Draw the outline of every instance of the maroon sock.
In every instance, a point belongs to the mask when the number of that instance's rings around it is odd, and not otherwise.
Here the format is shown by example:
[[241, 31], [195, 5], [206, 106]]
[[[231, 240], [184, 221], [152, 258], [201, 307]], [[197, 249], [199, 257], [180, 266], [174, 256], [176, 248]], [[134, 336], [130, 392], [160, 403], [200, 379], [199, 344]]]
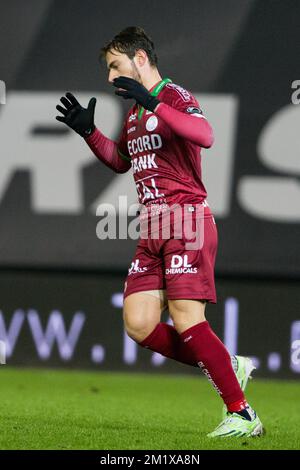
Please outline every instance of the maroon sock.
[[197, 361], [195, 360], [193, 352], [183, 343], [180, 336], [174, 327], [166, 323], [160, 322], [156, 327], [149, 336], [139, 343], [142, 347], [147, 348], [164, 356], [189, 365], [196, 367], [198, 367]]
[[224, 345], [211, 329], [208, 321], [197, 324], [185, 331], [180, 335], [187, 348], [191, 350], [191, 355], [195, 357], [199, 366], [212, 383], [214, 387], [220, 395], [227, 406], [229, 411], [235, 411], [230, 408], [241, 409], [245, 406], [245, 398], [232, 367], [230, 355]]

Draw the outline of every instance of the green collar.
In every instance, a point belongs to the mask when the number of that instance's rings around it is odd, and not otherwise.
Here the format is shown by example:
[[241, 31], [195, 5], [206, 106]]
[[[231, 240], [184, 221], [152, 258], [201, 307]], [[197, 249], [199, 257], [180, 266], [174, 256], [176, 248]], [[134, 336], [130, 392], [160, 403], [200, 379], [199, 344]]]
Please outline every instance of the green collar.
[[[172, 81], [172, 80], [168, 78], [164, 78], [166, 79], [161, 80], [150, 93], [152, 96], [156, 97], [165, 86], [167, 83], [171, 83]], [[138, 119], [139, 121], [142, 117], [144, 110], [144, 109], [142, 106], [138, 105]]]

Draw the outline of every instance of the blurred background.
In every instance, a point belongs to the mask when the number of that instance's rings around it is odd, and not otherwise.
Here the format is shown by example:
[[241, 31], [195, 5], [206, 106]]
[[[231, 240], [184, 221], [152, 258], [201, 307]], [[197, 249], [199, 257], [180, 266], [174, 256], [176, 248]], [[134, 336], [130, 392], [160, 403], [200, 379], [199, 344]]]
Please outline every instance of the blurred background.
[[139, 348], [124, 332], [122, 322], [123, 284], [138, 241], [126, 239], [99, 240], [95, 232], [100, 218], [96, 214], [97, 205], [104, 203], [114, 204], [122, 220], [129, 224], [124, 208], [118, 206], [118, 195], [128, 195], [128, 205], [137, 201], [131, 173], [117, 175], [97, 161], [80, 137], [55, 121], [55, 107], [64, 91], [72, 91], [85, 106], [91, 96], [97, 96], [96, 123], [107, 136], [117, 139], [127, 104], [116, 97], [107, 81], [107, 70], [98, 60], [100, 48], [124, 27], [135, 25], [142, 26], [155, 42], [161, 75], [190, 90], [197, 98], [215, 133], [215, 146], [203, 152], [203, 172], [209, 203], [215, 215], [219, 234], [219, 247], [216, 268], [218, 303], [207, 307], [207, 317], [231, 353], [250, 355], [255, 361], [261, 377], [300, 378], [300, 141], [299, 137], [300, 105], [296, 104], [300, 98], [299, 39], [300, 2], [293, 0], [210, 0], [137, 1], [57, 0], [0, 0], [0, 43], [2, 94], [0, 109], [0, 340], [6, 343], [6, 363], [10, 365], [103, 370], [183, 372], [189, 374], [200, 374], [196, 369], [185, 367]]

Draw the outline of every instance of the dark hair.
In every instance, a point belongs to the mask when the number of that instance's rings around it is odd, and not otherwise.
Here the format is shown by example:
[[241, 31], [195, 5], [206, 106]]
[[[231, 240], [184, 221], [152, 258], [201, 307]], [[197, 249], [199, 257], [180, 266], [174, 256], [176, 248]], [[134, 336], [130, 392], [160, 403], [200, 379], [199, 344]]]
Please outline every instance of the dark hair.
[[112, 49], [114, 49], [121, 53], [125, 53], [131, 60], [135, 55], [136, 51], [140, 49], [144, 50], [147, 54], [149, 61], [152, 66], [156, 66], [158, 62], [158, 58], [154, 48], [154, 44], [150, 37], [146, 34], [143, 28], [139, 27], [131, 26], [133, 27], [128, 27], [119, 33], [107, 44], [101, 48], [100, 59], [105, 58], [107, 53]]

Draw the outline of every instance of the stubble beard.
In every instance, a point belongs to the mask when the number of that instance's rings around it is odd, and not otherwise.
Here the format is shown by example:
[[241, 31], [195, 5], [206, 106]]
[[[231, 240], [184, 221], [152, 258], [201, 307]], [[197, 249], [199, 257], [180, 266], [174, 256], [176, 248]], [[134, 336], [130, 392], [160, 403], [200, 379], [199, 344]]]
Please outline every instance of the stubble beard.
[[141, 84], [143, 84], [142, 81], [142, 79], [140, 74], [133, 59], [131, 61], [132, 74], [132, 78]]

